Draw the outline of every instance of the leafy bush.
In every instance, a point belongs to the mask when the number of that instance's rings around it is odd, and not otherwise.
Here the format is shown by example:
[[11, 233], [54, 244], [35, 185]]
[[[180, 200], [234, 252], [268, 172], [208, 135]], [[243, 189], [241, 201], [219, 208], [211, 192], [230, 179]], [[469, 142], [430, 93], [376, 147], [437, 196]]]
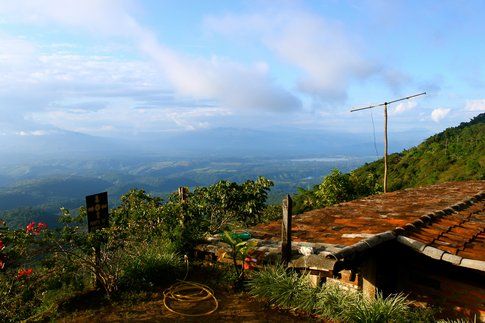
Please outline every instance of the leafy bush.
[[209, 232], [213, 233], [228, 229], [230, 227], [238, 224], [245, 226], [252, 225], [261, 222], [261, 217], [266, 207], [265, 203], [270, 189], [274, 184], [262, 176], [255, 181], [249, 180], [241, 184], [238, 184], [234, 182], [222, 181], [210, 186], [196, 188], [188, 197], [188, 210], [189, 216], [193, 219], [197, 219], [197, 226], [205, 228]]
[[382, 187], [377, 181], [377, 177], [372, 174], [368, 174], [365, 178], [356, 176], [355, 172], [347, 173], [342, 173], [337, 169], [333, 169], [323, 180], [321, 184], [317, 185], [312, 190], [307, 190], [299, 188], [294, 198], [295, 206], [294, 210], [296, 214], [318, 208], [352, 200], [361, 197], [376, 194], [382, 191]]
[[71, 263], [64, 263], [57, 253], [53, 252], [56, 248], [51, 242], [52, 234], [43, 223], [36, 223], [32, 222], [24, 229], [10, 230], [4, 223], [0, 228], [0, 315], [3, 321], [15, 321], [27, 319], [33, 320], [42, 318], [44, 314], [55, 312], [60, 301], [85, 287], [86, 275], [79, 267]]
[[261, 218], [260, 217], [261, 222], [268, 222], [281, 219], [282, 215], [282, 208], [281, 204], [269, 204], [271, 205], [266, 205], [262, 213]]
[[121, 197], [121, 204], [111, 212], [112, 224], [129, 229], [133, 236], [139, 236], [144, 238], [162, 236], [174, 242], [180, 250], [186, 250], [191, 248], [193, 244], [209, 233], [214, 233], [237, 227], [246, 226], [258, 223], [264, 219], [268, 209], [265, 203], [270, 189], [274, 184], [262, 176], [255, 180], [249, 180], [241, 184], [227, 181], [220, 181], [213, 185], [206, 187], [199, 187], [188, 194], [186, 202], [182, 202], [176, 193], [170, 195], [166, 203], [160, 197], [153, 197], [142, 190], [132, 190]]
[[162, 287], [176, 279], [181, 277], [184, 270], [182, 259], [171, 242], [165, 239], [156, 239], [152, 241], [137, 242], [128, 244], [127, 247], [131, 252], [125, 254], [123, 261], [123, 275], [120, 280], [120, 284], [124, 290], [137, 290], [158, 287]]
[[310, 210], [322, 207], [323, 205], [322, 201], [317, 197], [315, 193], [318, 188], [318, 184], [312, 189], [308, 189], [298, 188], [296, 193], [293, 198], [294, 205], [293, 210], [294, 214], [299, 214]]
[[349, 178], [349, 174], [342, 174], [338, 169], [333, 169], [330, 174], [325, 177], [322, 182], [318, 187], [315, 194], [321, 201], [324, 206], [332, 205], [340, 202], [347, 201], [354, 198], [351, 183]]

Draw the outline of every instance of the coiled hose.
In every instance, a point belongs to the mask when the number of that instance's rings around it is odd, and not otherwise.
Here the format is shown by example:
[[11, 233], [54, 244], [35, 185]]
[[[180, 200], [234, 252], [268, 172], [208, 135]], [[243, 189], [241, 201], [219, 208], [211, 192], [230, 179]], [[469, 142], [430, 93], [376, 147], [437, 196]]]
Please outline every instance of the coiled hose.
[[[217, 298], [215, 297], [212, 289], [206, 285], [199, 283], [188, 281], [186, 279], [188, 275], [189, 265], [188, 256], [183, 256], [186, 264], [186, 273], [184, 279], [172, 285], [163, 292], [163, 303], [165, 308], [171, 312], [183, 316], [193, 317], [210, 315], [218, 309], [219, 304]], [[179, 310], [175, 310], [172, 306], [175, 304], [183, 305], [185, 303], [197, 304], [198, 303], [206, 302], [208, 301], [214, 304], [210, 310], [198, 313], [186, 313]]]

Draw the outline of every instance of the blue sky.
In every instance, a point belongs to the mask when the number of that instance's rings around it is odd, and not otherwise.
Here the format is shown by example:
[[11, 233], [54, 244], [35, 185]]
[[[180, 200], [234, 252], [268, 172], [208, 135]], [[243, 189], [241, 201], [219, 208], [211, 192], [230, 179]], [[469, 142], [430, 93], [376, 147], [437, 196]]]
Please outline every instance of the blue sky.
[[[324, 130], [366, 134], [372, 131], [370, 112], [349, 113], [349, 109], [426, 91], [427, 96], [390, 107], [390, 127], [393, 132], [437, 131], [467, 120], [485, 110], [485, 40], [485, 1], [215, 1], [15, 0], [0, 0], [0, 135], [40, 136], [61, 130], [73, 131], [96, 136], [125, 137], [143, 133], [185, 132], [222, 127], [226, 128]], [[379, 128], [382, 121], [382, 111], [374, 111], [373, 116]]]

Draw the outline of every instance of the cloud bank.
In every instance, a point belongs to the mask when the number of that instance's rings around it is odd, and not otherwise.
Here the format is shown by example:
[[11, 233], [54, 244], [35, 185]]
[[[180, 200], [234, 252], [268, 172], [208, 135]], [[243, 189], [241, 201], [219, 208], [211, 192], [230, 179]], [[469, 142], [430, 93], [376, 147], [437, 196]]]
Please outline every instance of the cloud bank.
[[269, 12], [254, 14], [240, 15], [210, 16], [205, 19], [205, 26], [210, 30], [231, 37], [252, 37], [256, 36], [263, 45], [277, 55], [284, 63], [292, 65], [300, 71], [297, 87], [300, 91], [324, 101], [333, 100], [342, 100], [346, 98], [349, 85], [354, 81], [364, 81], [380, 70], [375, 64], [365, 57], [363, 49], [353, 43], [352, 39], [341, 25], [305, 11], [288, 11], [282, 10], [280, 13]]

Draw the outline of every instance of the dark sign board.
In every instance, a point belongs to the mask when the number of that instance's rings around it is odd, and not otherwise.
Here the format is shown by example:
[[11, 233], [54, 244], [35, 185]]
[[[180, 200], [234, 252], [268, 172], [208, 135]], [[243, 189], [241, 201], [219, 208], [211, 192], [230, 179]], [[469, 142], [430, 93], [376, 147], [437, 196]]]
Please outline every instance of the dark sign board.
[[86, 196], [86, 202], [88, 221], [88, 231], [92, 232], [109, 226], [109, 219], [108, 196], [107, 192], [103, 192], [94, 195]]

